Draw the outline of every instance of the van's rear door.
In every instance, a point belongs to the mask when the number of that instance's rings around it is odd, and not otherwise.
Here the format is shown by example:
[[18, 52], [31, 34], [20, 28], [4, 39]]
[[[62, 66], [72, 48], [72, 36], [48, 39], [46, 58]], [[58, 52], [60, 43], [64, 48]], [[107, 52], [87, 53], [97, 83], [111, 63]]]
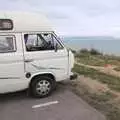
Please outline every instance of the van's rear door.
[[4, 34], [0, 34], [0, 93], [10, 92], [20, 90], [24, 88], [25, 87], [24, 80], [24, 69], [23, 54], [22, 45], [21, 34], [10, 34], [6, 33]]

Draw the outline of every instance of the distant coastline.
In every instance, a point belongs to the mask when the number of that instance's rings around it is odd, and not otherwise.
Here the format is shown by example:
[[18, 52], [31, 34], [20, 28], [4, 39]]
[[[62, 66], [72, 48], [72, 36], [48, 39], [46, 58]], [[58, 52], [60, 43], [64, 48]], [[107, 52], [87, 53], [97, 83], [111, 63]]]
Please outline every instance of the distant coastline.
[[67, 46], [75, 50], [79, 50], [83, 48], [85, 48], [89, 49], [94, 48], [98, 50], [103, 53], [108, 54], [113, 54], [119, 56], [120, 56], [120, 39], [109, 36], [92, 36], [88, 37], [90, 36], [84, 37], [85, 36], [79, 37], [80, 36], [75, 37], [73, 36], [71, 37], [67, 36], [67, 37], [65, 36], [63, 37], [62, 38], [63, 41], [66, 45]]

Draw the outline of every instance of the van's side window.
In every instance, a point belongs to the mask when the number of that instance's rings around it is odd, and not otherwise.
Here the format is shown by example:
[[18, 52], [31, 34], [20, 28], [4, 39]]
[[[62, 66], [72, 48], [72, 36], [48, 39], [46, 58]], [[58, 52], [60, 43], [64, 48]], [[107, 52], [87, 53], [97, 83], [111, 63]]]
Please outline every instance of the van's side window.
[[26, 50], [29, 51], [35, 51], [50, 50], [54, 50], [55, 48], [55, 43], [56, 43], [54, 38], [52, 34], [44, 33], [40, 33], [42, 34], [26, 34], [24, 35], [24, 39], [26, 47]]
[[6, 53], [11, 52], [15, 52], [16, 48], [15, 44], [15, 40], [14, 36], [0, 36], [0, 53]]

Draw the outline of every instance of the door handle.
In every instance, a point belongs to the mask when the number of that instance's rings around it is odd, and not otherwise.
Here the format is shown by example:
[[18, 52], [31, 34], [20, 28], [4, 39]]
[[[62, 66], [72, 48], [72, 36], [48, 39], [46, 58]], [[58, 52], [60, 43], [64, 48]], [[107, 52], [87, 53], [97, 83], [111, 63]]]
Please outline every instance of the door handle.
[[31, 62], [35, 60], [32, 59], [25, 59], [24, 62]]

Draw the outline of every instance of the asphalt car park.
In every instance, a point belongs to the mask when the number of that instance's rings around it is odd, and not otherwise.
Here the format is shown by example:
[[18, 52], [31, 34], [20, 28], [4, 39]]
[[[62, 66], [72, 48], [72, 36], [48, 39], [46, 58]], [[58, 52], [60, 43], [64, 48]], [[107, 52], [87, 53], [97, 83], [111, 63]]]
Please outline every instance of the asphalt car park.
[[69, 90], [67, 89], [58, 88], [60, 89], [56, 89], [56, 91], [50, 96], [46, 98], [39, 99], [35, 98], [32, 98], [26, 95], [26, 91], [14, 93], [10, 94], [0, 95], [0, 120], [105, 120], [105, 117], [100, 113], [90, 106], [79, 97]]

